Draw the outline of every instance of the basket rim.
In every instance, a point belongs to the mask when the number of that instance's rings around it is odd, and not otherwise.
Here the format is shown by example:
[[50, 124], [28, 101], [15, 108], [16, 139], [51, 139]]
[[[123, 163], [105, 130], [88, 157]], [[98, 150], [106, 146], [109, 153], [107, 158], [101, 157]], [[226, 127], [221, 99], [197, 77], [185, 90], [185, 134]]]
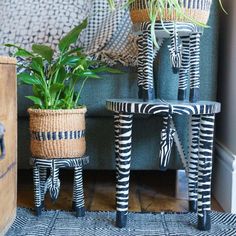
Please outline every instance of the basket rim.
[[50, 115], [67, 114], [85, 114], [87, 112], [87, 108], [86, 106], [82, 106], [84, 107], [73, 109], [56, 109], [58, 110], [50, 109], [40, 109], [28, 108], [27, 111], [31, 116], [31, 114], [36, 115]]

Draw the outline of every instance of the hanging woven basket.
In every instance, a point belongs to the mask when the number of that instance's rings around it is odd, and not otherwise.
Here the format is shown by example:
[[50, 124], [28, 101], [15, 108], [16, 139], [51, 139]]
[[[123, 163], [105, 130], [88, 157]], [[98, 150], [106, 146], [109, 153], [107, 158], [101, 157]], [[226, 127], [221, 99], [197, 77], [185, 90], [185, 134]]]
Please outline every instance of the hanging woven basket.
[[28, 109], [30, 116], [31, 149], [31, 151], [34, 158], [50, 159], [57, 158], [78, 158], [82, 157], [85, 153], [86, 149], [85, 134], [85, 118], [86, 108], [79, 109], [55, 110]]
[[[183, 4], [183, 11], [185, 15], [198, 22], [202, 23], [207, 24], [210, 12], [211, 4], [212, 4], [212, 0], [182, 0]], [[132, 21], [135, 24], [145, 22], [149, 22], [150, 20], [147, 7], [148, 5], [148, 0], [135, 0], [130, 6], [130, 13]], [[188, 22], [191, 20], [189, 20], [185, 17], [181, 17], [177, 16], [175, 11], [170, 12], [167, 6], [166, 5], [166, 9], [163, 15], [162, 20], [165, 21], [173, 21]], [[157, 16], [157, 21], [160, 21], [161, 19], [160, 15]]]

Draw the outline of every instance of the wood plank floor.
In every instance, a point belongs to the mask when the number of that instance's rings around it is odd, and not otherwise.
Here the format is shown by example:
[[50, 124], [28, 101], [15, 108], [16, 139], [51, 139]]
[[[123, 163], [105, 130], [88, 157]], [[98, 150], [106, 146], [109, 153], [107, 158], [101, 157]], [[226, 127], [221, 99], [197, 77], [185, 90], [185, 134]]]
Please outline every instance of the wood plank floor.
[[[130, 192], [129, 209], [130, 211], [143, 212], [149, 211], [153, 212], [166, 211], [174, 211], [183, 212], [188, 211], [188, 202], [186, 178], [184, 176], [182, 172], [170, 171], [165, 172], [153, 171], [131, 171]], [[86, 207], [87, 210], [96, 211], [100, 210], [105, 211], [115, 211], [115, 172], [111, 171], [92, 171], [88, 170], [84, 172], [84, 187]], [[73, 180], [73, 172], [70, 170], [64, 170], [60, 172], [61, 188], [59, 198], [54, 204], [51, 201], [47, 193], [45, 204], [47, 209], [54, 209], [71, 210], [71, 204]], [[34, 199], [32, 176], [32, 172], [28, 170], [26, 171], [20, 170], [18, 174], [18, 206], [30, 208], [34, 208], [33, 197]], [[212, 209], [218, 211], [224, 211], [213, 197], [212, 202]]]

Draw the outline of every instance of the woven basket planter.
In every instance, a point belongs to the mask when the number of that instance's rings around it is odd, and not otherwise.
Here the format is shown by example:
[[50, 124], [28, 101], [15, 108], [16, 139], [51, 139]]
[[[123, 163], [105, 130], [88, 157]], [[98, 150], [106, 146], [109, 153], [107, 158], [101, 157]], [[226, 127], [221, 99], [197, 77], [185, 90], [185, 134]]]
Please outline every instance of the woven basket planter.
[[[185, 14], [198, 22], [203, 22], [201, 23], [207, 24], [210, 12], [211, 4], [212, 4], [212, 0], [183, 0], [183, 11]], [[147, 6], [147, 1], [149, 0], [135, 0], [130, 6], [130, 13], [132, 21], [135, 24], [145, 22], [149, 22], [150, 20], [148, 13]], [[188, 22], [188, 20], [184, 17], [178, 17], [176, 16], [176, 12], [174, 11], [170, 13], [168, 12], [168, 8], [166, 8], [166, 10], [162, 18], [163, 21], [173, 21]], [[160, 16], [157, 16], [157, 21], [161, 21]]]
[[30, 116], [31, 149], [32, 156], [36, 158], [48, 159], [59, 158], [78, 158], [82, 157], [85, 153], [86, 149], [85, 134], [85, 118], [86, 108], [79, 109], [55, 110], [28, 109]]

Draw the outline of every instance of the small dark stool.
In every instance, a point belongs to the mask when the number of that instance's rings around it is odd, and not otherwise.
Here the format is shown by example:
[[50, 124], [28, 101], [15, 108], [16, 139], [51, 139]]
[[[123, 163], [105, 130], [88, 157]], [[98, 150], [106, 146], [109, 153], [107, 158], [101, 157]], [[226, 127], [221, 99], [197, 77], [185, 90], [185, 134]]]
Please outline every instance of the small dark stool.
[[[35, 201], [35, 211], [37, 216], [41, 215], [42, 209], [44, 206], [44, 198], [47, 191], [49, 191], [52, 200], [55, 201], [58, 197], [60, 189], [59, 168], [73, 168], [74, 170], [73, 198], [72, 207], [76, 213], [76, 217], [82, 217], [85, 215], [84, 200], [82, 170], [83, 166], [89, 162], [89, 156], [85, 156], [80, 158], [66, 159], [62, 158], [58, 159], [40, 159], [32, 158], [33, 170], [34, 187]], [[50, 174], [51, 175], [47, 176], [47, 169], [50, 169]]]

